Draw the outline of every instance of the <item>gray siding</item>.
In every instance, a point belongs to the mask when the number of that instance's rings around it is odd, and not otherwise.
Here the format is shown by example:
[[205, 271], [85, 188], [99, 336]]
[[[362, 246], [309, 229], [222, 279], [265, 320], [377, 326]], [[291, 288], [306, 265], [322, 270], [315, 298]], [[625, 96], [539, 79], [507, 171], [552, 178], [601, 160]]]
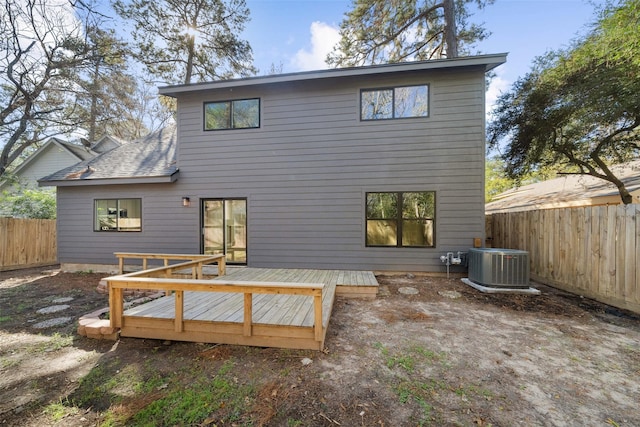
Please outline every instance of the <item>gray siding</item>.
[[[197, 207], [184, 208], [181, 204], [182, 194], [178, 192], [178, 186], [169, 184], [156, 185], [122, 185], [75, 187], [59, 187], [57, 192], [58, 204], [57, 220], [58, 224], [58, 257], [60, 263], [79, 264], [117, 264], [113, 252], [153, 252], [176, 253], [199, 253], [199, 219]], [[142, 232], [94, 232], [94, 199], [116, 199], [119, 198], [142, 198]]]
[[[53, 143], [48, 143], [44, 149], [36, 154], [34, 158], [28, 159], [28, 163], [21, 167], [17, 175], [21, 183], [31, 188], [38, 188], [37, 180], [57, 171], [77, 163], [81, 160]], [[0, 189], [5, 189], [9, 186], [4, 183], [0, 183]]]
[[[433, 71], [382, 77], [352, 78], [226, 89], [215, 92], [186, 93], [178, 96], [179, 181], [163, 185], [59, 188], [60, 201], [60, 262], [79, 263], [114, 263], [113, 251], [199, 252], [199, 198], [246, 197], [248, 201], [248, 264], [257, 267], [289, 267], [334, 268], [409, 271], [445, 271], [438, 257], [448, 251], [467, 250], [475, 237], [484, 238], [484, 71], [478, 69], [466, 71]], [[365, 248], [365, 193], [372, 191], [432, 191], [436, 191], [436, 248]], [[426, 83], [430, 85], [430, 118], [363, 122], [359, 118], [359, 89]], [[93, 198], [143, 197], [143, 233], [92, 233]], [[261, 98], [261, 127], [257, 129], [203, 132], [203, 102], [248, 98]], [[191, 196], [192, 208], [184, 208], [179, 204], [182, 196]]]
[[[450, 250], [462, 250], [471, 246], [473, 237], [483, 237], [484, 229], [484, 75], [482, 71], [467, 73], [437, 73], [407, 76], [400, 80], [386, 77], [381, 79], [332, 81], [312, 86], [274, 87], [255, 90], [244, 88], [222, 94], [204, 93], [179, 97], [180, 181], [199, 197], [247, 197], [249, 210], [249, 264], [256, 266], [339, 268], [357, 268], [383, 270], [441, 270], [439, 255]], [[432, 190], [437, 192], [436, 249], [365, 248], [364, 196], [367, 191], [413, 191]], [[431, 95], [430, 118], [367, 122], [359, 120], [359, 89], [429, 82]], [[260, 96], [262, 113], [260, 129], [207, 132], [202, 131], [202, 105], [205, 101]]]

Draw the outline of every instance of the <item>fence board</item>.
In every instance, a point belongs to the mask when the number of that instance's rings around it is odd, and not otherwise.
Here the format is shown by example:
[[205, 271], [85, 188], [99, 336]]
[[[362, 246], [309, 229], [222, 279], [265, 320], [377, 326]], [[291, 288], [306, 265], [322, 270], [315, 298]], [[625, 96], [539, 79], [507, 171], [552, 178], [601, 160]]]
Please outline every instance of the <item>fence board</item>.
[[640, 313], [640, 205], [626, 205], [586, 207], [492, 214], [487, 217], [487, 228], [492, 234], [487, 236], [493, 247], [525, 250], [529, 252], [531, 277], [538, 281], [618, 307]]
[[570, 260], [572, 261], [571, 270], [569, 277], [576, 277], [578, 281], [578, 285], [582, 288], [586, 289], [588, 285], [585, 280], [585, 276], [582, 270], [582, 266], [587, 264], [586, 254], [587, 250], [585, 239], [585, 231], [586, 225], [584, 209], [579, 209], [575, 210], [571, 210], [571, 225], [576, 228], [576, 232], [573, 236], [570, 229], [569, 232], [572, 238], [569, 246], [570, 254]]
[[636, 304], [640, 305], [640, 205], [634, 205], [635, 229], [636, 242], [635, 251], [635, 262], [632, 258], [631, 261], [636, 268], [635, 275], [635, 282], [632, 288], [632, 295], [634, 295], [633, 300]]
[[57, 243], [56, 220], [0, 218], [0, 271], [54, 264], [57, 264]]

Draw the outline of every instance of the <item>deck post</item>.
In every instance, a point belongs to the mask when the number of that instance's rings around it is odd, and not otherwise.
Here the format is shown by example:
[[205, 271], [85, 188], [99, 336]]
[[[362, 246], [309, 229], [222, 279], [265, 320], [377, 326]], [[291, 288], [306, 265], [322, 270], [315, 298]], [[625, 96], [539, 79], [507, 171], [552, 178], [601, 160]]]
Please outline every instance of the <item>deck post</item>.
[[203, 264], [201, 261], [197, 266], [197, 274], [195, 278], [198, 279], [203, 279]]
[[110, 326], [114, 328], [118, 328], [122, 327], [123, 307], [123, 292], [122, 288], [114, 288], [111, 282], [109, 282], [109, 295], [110, 317]]
[[252, 336], [252, 293], [244, 293], [244, 315], [243, 332], [244, 336]]
[[176, 290], [174, 295], [175, 299], [175, 316], [174, 323], [175, 321], [174, 328], [175, 332], [183, 332], [183, 323], [184, 301], [184, 292], [181, 290]]
[[147, 270], [147, 259], [145, 256], [143, 259], [142, 271]]
[[314, 294], [314, 316], [315, 314], [314, 322], [315, 340], [321, 342], [323, 335], [323, 324], [322, 301], [322, 288]]
[[218, 276], [222, 276], [226, 274], [226, 258], [223, 254], [223, 256], [217, 260], [218, 268]]
[[120, 274], [122, 275], [124, 272], [124, 258], [120, 256], [118, 257], [119, 273]]

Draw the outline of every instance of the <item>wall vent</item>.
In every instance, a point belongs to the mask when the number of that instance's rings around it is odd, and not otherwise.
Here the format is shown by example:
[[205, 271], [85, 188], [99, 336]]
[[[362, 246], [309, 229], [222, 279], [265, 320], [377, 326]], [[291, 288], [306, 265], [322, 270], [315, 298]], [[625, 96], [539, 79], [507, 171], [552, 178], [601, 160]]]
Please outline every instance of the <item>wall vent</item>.
[[527, 251], [507, 249], [489, 248], [470, 248], [468, 254], [468, 262], [469, 266], [468, 271], [469, 280], [478, 284], [489, 287], [506, 287], [510, 288], [525, 287], [529, 287], [529, 255]]

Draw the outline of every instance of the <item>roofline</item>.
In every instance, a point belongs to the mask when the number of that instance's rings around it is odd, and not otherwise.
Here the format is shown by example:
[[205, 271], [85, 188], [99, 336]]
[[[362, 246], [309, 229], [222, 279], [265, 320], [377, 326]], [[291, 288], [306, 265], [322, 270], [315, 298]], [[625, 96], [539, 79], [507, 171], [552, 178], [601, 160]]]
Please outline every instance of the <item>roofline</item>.
[[65, 142], [60, 139], [56, 137], [50, 137], [45, 143], [34, 152], [30, 155], [11, 172], [13, 174], [18, 174], [21, 170], [25, 168], [39, 157], [42, 153], [47, 148], [51, 145], [55, 145], [62, 149], [66, 153], [70, 155], [79, 162], [84, 160], [79, 157], [64, 145]]
[[131, 141], [127, 141], [121, 140], [118, 138], [114, 137], [110, 135], [103, 135], [102, 137], [93, 143], [92, 144], [90, 149], [92, 150], [94, 146], [95, 147], [105, 142], [106, 139], [110, 140], [114, 142], [119, 146]]
[[175, 97], [179, 94], [197, 91], [221, 89], [235, 87], [307, 81], [344, 77], [373, 75], [412, 71], [420, 71], [467, 67], [483, 67], [485, 72], [489, 71], [506, 62], [507, 53], [461, 57], [450, 59], [444, 59], [386, 64], [356, 67], [329, 69], [291, 73], [223, 80], [182, 85], [164, 86], [158, 88], [160, 95]]
[[54, 142], [58, 145], [61, 146], [68, 152], [81, 161], [87, 160], [88, 159], [83, 159], [74, 153], [72, 149], [68, 146], [72, 146], [75, 148], [82, 148], [84, 149], [95, 157], [98, 153], [94, 152], [91, 148], [72, 143], [72, 142], [67, 141], [63, 141], [58, 139]]
[[113, 178], [89, 179], [57, 180], [38, 180], [38, 187], [47, 187], [51, 186], [62, 187], [85, 186], [112, 185], [141, 184], [148, 184], [171, 183], [176, 182], [179, 176], [179, 171], [176, 171], [170, 175], [149, 176]]

